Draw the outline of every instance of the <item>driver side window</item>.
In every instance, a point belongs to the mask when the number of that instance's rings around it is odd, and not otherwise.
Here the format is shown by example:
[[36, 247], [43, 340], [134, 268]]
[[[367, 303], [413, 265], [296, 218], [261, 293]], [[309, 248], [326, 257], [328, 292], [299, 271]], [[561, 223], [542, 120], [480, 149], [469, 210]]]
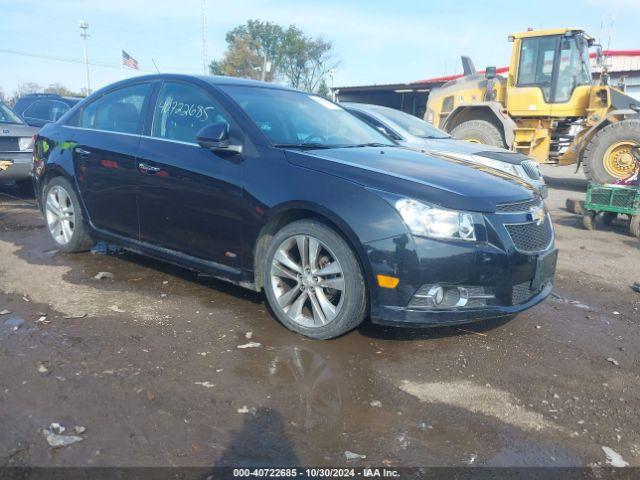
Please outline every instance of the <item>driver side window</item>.
[[230, 121], [214, 102], [210, 95], [198, 87], [184, 83], [172, 82], [165, 82], [161, 88], [156, 102], [152, 132], [153, 137], [190, 143], [195, 143], [198, 132], [207, 125], [215, 123], [225, 123], [229, 125]]

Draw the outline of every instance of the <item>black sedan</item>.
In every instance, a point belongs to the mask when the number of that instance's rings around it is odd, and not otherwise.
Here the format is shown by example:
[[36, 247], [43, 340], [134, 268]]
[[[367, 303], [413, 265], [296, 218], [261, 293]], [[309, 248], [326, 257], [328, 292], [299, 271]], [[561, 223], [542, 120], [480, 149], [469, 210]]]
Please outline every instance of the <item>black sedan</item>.
[[321, 97], [270, 84], [222, 77], [198, 77], [163, 74], [124, 80], [94, 93], [55, 123], [43, 127], [36, 140], [34, 170], [35, 186], [51, 237], [66, 253], [87, 250], [98, 238], [265, 293], [274, 314], [288, 328], [313, 338], [330, 339], [356, 327], [368, 314], [374, 323], [420, 326], [462, 323], [484, 318], [513, 314], [539, 303], [550, 293], [557, 254], [552, 223], [536, 191], [524, 181], [481, 165], [415, 152], [397, 145], [341, 107]]

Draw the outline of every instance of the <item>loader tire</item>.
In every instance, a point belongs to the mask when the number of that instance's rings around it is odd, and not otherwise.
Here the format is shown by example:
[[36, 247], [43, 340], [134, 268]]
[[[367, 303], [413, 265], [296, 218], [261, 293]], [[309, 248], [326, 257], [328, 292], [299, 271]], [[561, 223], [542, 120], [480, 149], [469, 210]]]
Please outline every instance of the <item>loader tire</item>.
[[457, 139], [494, 146], [502, 148], [507, 148], [502, 132], [493, 124], [491, 122], [483, 120], [469, 120], [458, 125], [450, 132], [453, 137]]
[[640, 146], [640, 120], [634, 119], [627, 119], [607, 126], [596, 133], [588, 143], [583, 154], [583, 164], [585, 176], [590, 182], [600, 184], [613, 183], [632, 174], [637, 167], [638, 162], [629, 150], [634, 146]]

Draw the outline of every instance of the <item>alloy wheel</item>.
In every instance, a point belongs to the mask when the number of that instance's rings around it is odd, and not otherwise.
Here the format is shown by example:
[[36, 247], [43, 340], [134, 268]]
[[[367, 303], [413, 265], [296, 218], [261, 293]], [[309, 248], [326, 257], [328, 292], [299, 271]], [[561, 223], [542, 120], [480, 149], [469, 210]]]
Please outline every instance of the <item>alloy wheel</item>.
[[59, 185], [54, 185], [48, 193], [45, 206], [47, 226], [54, 240], [61, 245], [67, 245], [72, 239], [75, 226], [75, 213], [72, 201], [70, 195], [64, 188]]
[[274, 295], [279, 306], [291, 320], [302, 326], [311, 328], [326, 325], [337, 317], [344, 303], [345, 289], [344, 273], [339, 261], [327, 245], [311, 235], [295, 235], [284, 240], [277, 248], [271, 263], [271, 283]]

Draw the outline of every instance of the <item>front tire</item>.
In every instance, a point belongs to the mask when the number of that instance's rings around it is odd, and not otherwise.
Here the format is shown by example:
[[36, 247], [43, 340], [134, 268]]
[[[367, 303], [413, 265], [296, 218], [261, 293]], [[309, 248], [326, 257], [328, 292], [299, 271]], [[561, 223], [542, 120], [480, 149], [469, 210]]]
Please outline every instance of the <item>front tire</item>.
[[274, 313], [283, 325], [293, 331], [315, 339], [328, 339], [337, 337], [357, 327], [364, 320], [367, 310], [367, 292], [363, 275], [354, 252], [344, 239], [329, 226], [317, 220], [300, 220], [287, 225], [273, 237], [265, 257], [263, 282], [267, 299]]
[[483, 120], [471, 120], [462, 123], [454, 128], [450, 133], [454, 138], [468, 141], [474, 143], [479, 143], [503, 148], [507, 148], [506, 144], [500, 131], [493, 123]]
[[585, 177], [593, 183], [604, 184], [613, 183], [634, 173], [638, 163], [631, 150], [635, 146], [640, 146], [640, 120], [623, 120], [622, 121], [611, 124], [597, 132], [585, 148], [583, 158], [583, 162]]
[[591, 211], [587, 211], [583, 214], [582, 218], [582, 222], [585, 229], [590, 230], [595, 230], [596, 228], [596, 212]]
[[47, 183], [43, 190], [42, 201], [48, 232], [60, 250], [69, 253], [86, 251], [90, 249], [94, 242], [86, 233], [80, 203], [73, 187], [69, 181], [63, 177], [56, 177]]

